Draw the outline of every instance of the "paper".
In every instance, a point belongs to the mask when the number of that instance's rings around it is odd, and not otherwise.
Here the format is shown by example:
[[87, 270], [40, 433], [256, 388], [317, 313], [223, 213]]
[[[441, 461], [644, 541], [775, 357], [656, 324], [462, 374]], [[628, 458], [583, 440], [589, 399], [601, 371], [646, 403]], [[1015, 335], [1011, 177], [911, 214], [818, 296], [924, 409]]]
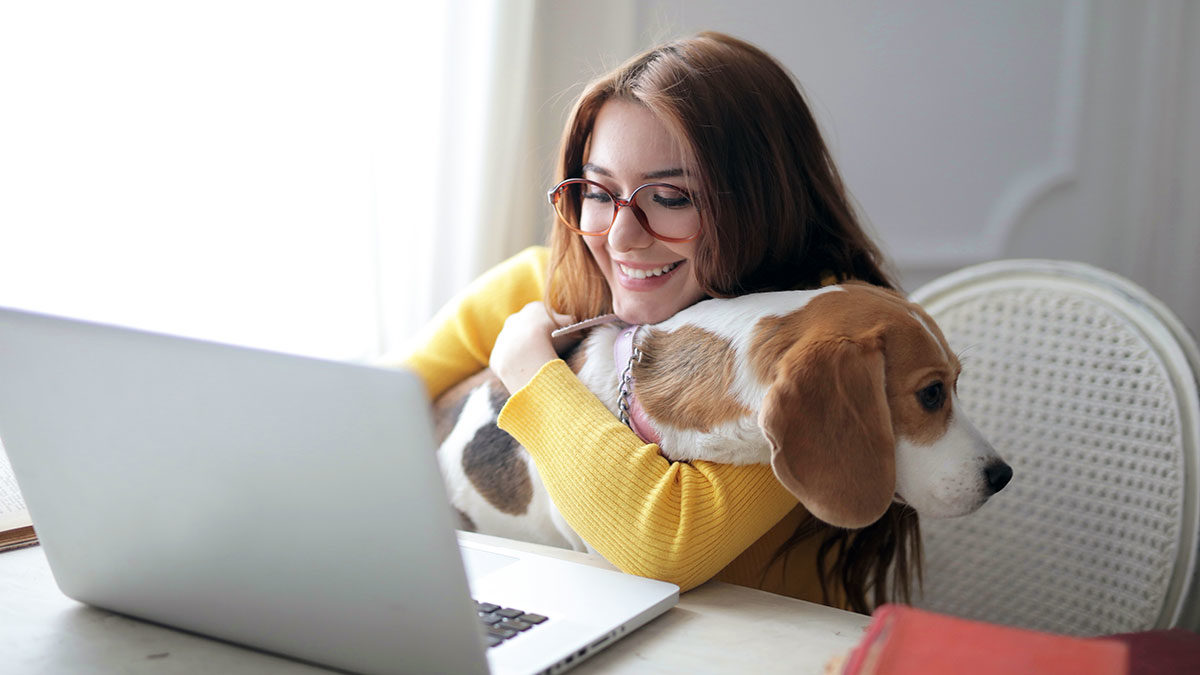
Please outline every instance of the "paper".
[[19, 491], [16, 479], [2, 444], [0, 442], [0, 531], [21, 527], [29, 524], [29, 515], [24, 501]]

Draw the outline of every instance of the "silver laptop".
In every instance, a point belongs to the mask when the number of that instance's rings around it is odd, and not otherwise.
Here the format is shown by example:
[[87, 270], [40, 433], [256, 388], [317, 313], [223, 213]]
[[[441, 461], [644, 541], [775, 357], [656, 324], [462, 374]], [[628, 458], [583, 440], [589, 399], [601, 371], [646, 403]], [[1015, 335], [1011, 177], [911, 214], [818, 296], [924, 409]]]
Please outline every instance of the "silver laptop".
[[[0, 433], [55, 578], [64, 594], [91, 605], [339, 669], [366, 672], [559, 672], [675, 605], [679, 591], [674, 585], [503, 548], [457, 542], [436, 462], [428, 403], [421, 382], [411, 373], [306, 358], [0, 309]], [[489, 648], [475, 601], [523, 611], [527, 628]]]

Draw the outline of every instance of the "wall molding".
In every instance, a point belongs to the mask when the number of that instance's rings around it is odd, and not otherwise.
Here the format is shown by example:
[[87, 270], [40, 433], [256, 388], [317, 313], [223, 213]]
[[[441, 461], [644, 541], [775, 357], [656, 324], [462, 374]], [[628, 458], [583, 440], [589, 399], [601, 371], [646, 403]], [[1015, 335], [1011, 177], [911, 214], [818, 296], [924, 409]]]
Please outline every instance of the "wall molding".
[[1053, 143], [1050, 155], [1045, 163], [1029, 170], [1015, 179], [996, 202], [982, 233], [981, 260], [1002, 256], [1013, 233], [1033, 206], [1053, 192], [1078, 180], [1081, 130], [1083, 123], [1089, 19], [1088, 6], [1083, 0], [1071, 0], [1064, 8], [1064, 31], [1059, 68], [1059, 83], [1055, 114]]
[[1048, 154], [1042, 161], [1016, 173], [987, 211], [983, 227], [958, 239], [933, 242], [921, 239], [893, 244], [892, 255], [899, 267], [921, 270], [949, 270], [969, 264], [1003, 257], [1008, 243], [1028, 213], [1041, 201], [1060, 189], [1078, 181], [1080, 169], [1080, 136], [1082, 132], [1089, 34], [1089, 5], [1082, 0], [1069, 0], [1064, 6], [1063, 38], [1060, 46], [1052, 138]]

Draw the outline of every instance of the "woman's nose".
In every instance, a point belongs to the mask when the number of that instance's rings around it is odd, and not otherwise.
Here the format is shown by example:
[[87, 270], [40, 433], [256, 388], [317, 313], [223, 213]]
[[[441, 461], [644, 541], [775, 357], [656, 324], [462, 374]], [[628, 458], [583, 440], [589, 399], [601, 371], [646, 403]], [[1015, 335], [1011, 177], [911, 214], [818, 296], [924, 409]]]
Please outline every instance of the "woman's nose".
[[630, 204], [619, 209], [608, 235], [608, 242], [611, 249], [619, 251], [626, 251], [651, 246], [654, 240], [641, 221], [647, 217], [635, 204]]

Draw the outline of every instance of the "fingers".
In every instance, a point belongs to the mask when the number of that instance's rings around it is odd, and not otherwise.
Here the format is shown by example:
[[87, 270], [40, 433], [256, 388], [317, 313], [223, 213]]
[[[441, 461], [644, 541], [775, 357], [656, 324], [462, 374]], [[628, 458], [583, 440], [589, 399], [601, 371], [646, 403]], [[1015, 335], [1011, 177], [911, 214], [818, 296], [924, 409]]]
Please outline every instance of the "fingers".
[[490, 357], [490, 366], [508, 390], [513, 393], [525, 385], [544, 364], [561, 356], [581, 340], [583, 333], [578, 331], [555, 337], [550, 336], [557, 328], [575, 323], [574, 317], [551, 311], [541, 302], [531, 302], [506, 319], [493, 347]]
[[489, 365], [511, 394], [523, 387], [544, 364], [556, 358], [557, 354], [550, 338], [550, 332], [557, 327], [541, 302], [534, 302], [527, 305], [506, 319], [491, 352]]
[[[579, 331], [574, 331], [563, 334], [551, 334], [551, 341], [556, 353], [562, 355], [577, 344], [583, 338], [583, 332]], [[554, 328], [559, 329], [576, 323], [575, 317], [547, 310], [549, 315], [555, 324]]]

